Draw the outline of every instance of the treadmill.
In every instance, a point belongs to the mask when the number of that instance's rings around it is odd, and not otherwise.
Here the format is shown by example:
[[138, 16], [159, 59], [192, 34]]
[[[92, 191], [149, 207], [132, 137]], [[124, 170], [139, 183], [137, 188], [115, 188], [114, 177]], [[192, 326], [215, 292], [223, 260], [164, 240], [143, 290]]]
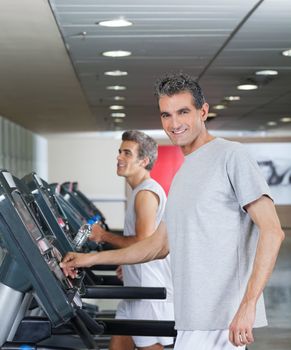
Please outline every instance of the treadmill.
[[106, 229], [108, 229], [104, 215], [101, 212], [83, 193], [78, 190], [78, 186], [77, 182], [65, 182], [60, 185], [60, 192], [67, 202], [68, 202], [73, 206], [89, 221], [94, 222], [98, 221]]
[[[66, 334], [77, 335], [85, 348], [90, 349], [99, 349], [97, 337], [101, 334], [175, 336], [174, 321], [145, 321], [129, 320], [125, 321], [101, 319], [96, 320], [82, 309], [82, 289], [86, 290], [81, 279], [76, 283], [65, 276], [59, 266], [61, 255], [52, 242], [46, 238], [33, 213], [25, 201], [24, 197], [17, 187], [12, 175], [3, 169], [0, 173], [0, 238], [2, 257], [0, 272], [0, 315], [1, 319], [0, 342], [1, 349], [18, 349], [29, 344], [30, 349], [39, 349], [44, 347], [40, 344], [46, 339], [53, 339], [53, 335]], [[34, 297], [45, 313], [45, 317], [33, 316], [26, 316], [32, 297]], [[58, 345], [44, 345], [48, 348], [58, 349]]]
[[[60, 207], [55, 199], [55, 195], [49, 192], [49, 185], [34, 172], [24, 176], [20, 182], [25, 186], [25, 191], [32, 195], [37, 206], [42, 215], [44, 216], [46, 223], [62, 243], [64, 247], [63, 254], [76, 249], [73, 243], [75, 237], [78, 232], [72, 232], [72, 229], [65, 224], [67, 221], [67, 217], [63, 215], [62, 208]], [[95, 280], [95, 284], [101, 284], [122, 285], [122, 283], [116, 276], [104, 275], [96, 276], [89, 272], [89, 270], [115, 270], [117, 266], [113, 265], [99, 265], [86, 270], [93, 280]], [[100, 251], [104, 249], [104, 245], [91, 242], [86, 242], [83, 246], [81, 252], [88, 252], [92, 250]]]

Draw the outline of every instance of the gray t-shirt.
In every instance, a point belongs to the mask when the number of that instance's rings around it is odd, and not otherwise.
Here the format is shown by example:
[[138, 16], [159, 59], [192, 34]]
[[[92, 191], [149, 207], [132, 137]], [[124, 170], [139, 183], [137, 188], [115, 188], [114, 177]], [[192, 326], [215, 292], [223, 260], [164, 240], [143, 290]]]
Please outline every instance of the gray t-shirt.
[[[243, 207], [264, 195], [270, 196], [269, 189], [256, 162], [250, 158], [241, 144], [216, 138], [185, 157], [185, 161], [173, 180], [168, 197], [165, 216], [170, 246], [172, 273], [174, 289], [174, 302], [176, 325], [177, 330], [204, 330], [227, 329], [235, 314], [243, 297], [248, 279], [250, 275], [255, 254], [258, 238], [258, 231]], [[263, 326], [267, 323], [265, 313], [263, 297], [258, 300], [255, 327]]]

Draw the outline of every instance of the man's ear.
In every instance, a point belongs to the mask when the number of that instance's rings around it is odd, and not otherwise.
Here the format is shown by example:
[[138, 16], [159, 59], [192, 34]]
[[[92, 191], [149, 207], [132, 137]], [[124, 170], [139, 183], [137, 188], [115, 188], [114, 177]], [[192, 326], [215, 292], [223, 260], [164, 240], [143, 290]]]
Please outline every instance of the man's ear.
[[149, 157], [146, 157], [141, 160], [141, 165], [145, 168], [149, 163]]
[[209, 110], [209, 106], [208, 103], [204, 103], [200, 111], [201, 111], [202, 120], [205, 121], [207, 120]]

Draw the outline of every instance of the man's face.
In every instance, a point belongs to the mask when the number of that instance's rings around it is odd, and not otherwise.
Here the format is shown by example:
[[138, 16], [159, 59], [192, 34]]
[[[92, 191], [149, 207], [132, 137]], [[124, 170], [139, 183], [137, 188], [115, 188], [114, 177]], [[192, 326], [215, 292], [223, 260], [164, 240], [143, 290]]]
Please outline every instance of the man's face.
[[122, 176], [126, 178], [134, 175], [142, 169], [144, 161], [139, 159], [138, 158], [138, 154], [139, 146], [136, 142], [130, 141], [123, 141], [121, 144], [119, 151], [119, 154], [117, 158], [117, 175]]
[[208, 108], [208, 104], [205, 102], [201, 109], [196, 109], [192, 96], [190, 92], [184, 92], [169, 96], [162, 96], [159, 100], [159, 105], [162, 125], [169, 138], [174, 144], [186, 149], [192, 148], [195, 143], [201, 134], [201, 132], [204, 128], [204, 122], [207, 118]]

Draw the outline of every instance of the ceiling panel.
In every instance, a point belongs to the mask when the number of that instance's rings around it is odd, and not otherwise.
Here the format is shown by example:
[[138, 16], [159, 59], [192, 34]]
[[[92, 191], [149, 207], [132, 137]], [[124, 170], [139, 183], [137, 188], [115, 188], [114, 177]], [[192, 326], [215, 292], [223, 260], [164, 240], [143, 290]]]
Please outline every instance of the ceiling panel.
[[[208, 123], [209, 129], [222, 130], [246, 130], [252, 132], [263, 130], [291, 131], [291, 123], [282, 124], [280, 117], [291, 115], [291, 58], [282, 56], [281, 51], [291, 47], [291, 0], [203, 0], [150, 0], [144, 1], [130, 0], [32, 0], [1, 0], [0, 5], [0, 18], [3, 29], [0, 33], [0, 94], [1, 114], [30, 129], [41, 133], [81, 131], [97, 131], [133, 128], [146, 129], [160, 129], [159, 116], [153, 92], [154, 80], [164, 72], [185, 71], [199, 79], [213, 111], [215, 104], [224, 103], [227, 109], [217, 112], [218, 116]], [[123, 104], [126, 115], [122, 122], [114, 122], [109, 107], [116, 95], [125, 97]], [[106, 28], [98, 25], [99, 21], [123, 17], [133, 22], [132, 27], [118, 28]], [[132, 56], [124, 58], [104, 58], [101, 52], [119, 49], [132, 51]], [[256, 81], [260, 87], [254, 91], [238, 91], [236, 86], [249, 80]], [[270, 68], [278, 70], [278, 76], [270, 78], [256, 76], [255, 71]], [[104, 71], [117, 69], [127, 71], [128, 75], [124, 77], [109, 77], [104, 75]], [[241, 101], [225, 103], [225, 96], [240, 94]], [[126, 91], [109, 91], [107, 85], [126, 85]], [[268, 126], [268, 121], [276, 121], [278, 125]]]

